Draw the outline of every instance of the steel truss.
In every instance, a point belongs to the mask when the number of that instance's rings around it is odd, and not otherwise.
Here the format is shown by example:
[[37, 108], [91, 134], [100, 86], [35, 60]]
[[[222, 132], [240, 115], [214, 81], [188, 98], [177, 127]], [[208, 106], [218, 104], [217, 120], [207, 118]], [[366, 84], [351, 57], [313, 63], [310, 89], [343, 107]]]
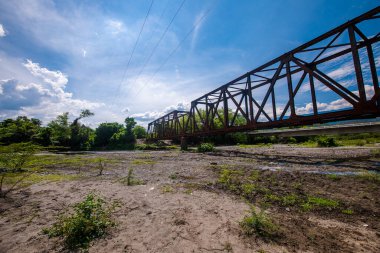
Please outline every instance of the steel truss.
[[[378, 61], [375, 57], [379, 49], [380, 33], [374, 34], [367, 34], [358, 26], [379, 18], [380, 6], [290, 51], [206, 94], [191, 102], [190, 112], [180, 111], [174, 111], [148, 124], [149, 137], [153, 139], [171, 139], [189, 136], [213, 135], [223, 133], [289, 126], [303, 125], [348, 119], [375, 117], [380, 116], [380, 95], [378, 75]], [[324, 96], [319, 94], [316, 90], [322, 90], [333, 93], [338, 99], [339, 107], [325, 110], [326, 104], [317, 102]], [[327, 69], [331, 66], [336, 66], [343, 59], [349, 59], [350, 65], [341, 66], [333, 73]], [[308, 102], [306, 108], [295, 105], [296, 101], [302, 94], [303, 98], [308, 94]], [[346, 66], [353, 66], [350, 71], [345, 71]], [[347, 78], [351, 79], [351, 85], [347, 85]], [[281, 97], [282, 101], [275, 101]]]

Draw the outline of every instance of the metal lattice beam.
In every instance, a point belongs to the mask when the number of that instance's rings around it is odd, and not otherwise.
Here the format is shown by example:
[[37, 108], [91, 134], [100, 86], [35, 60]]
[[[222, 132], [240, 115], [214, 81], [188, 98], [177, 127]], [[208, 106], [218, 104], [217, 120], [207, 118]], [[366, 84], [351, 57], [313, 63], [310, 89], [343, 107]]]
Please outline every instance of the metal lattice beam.
[[[310, 124], [348, 119], [354, 119], [380, 116], [380, 92], [378, 76], [379, 62], [376, 63], [380, 47], [380, 33], [368, 34], [359, 27], [364, 23], [379, 21], [380, 6], [370, 11], [270, 61], [263, 65], [192, 101], [189, 112], [181, 111], [174, 111], [148, 124], [149, 137], [153, 139], [170, 139], [188, 136], [197, 136], [289, 126]], [[339, 104], [346, 106], [337, 110], [323, 110], [323, 104], [317, 101], [322, 98], [319, 89], [329, 93], [338, 98]], [[342, 59], [348, 59], [353, 68], [352, 72], [343, 72], [342, 67], [335, 70], [344, 73], [337, 77], [327, 70], [326, 66], [334, 66]], [[303, 102], [309, 105], [310, 112], [302, 111], [296, 101], [301, 95], [306, 96], [305, 90], [309, 91], [309, 103]], [[341, 78], [351, 78], [351, 84], [347, 85]], [[362, 62], [367, 59], [366, 65]], [[365, 89], [374, 91], [372, 93]]]

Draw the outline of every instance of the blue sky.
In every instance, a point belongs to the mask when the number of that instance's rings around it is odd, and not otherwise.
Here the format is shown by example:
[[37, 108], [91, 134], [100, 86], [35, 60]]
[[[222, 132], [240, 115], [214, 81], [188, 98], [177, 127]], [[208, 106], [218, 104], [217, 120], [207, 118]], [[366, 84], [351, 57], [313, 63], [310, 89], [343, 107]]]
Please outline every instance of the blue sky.
[[[137, 43], [138, 37], [152, 0], [100, 1], [76, 1], [24, 0], [12, 1], [0, 0], [0, 119], [23, 115], [40, 118], [46, 123], [67, 110], [73, 118], [82, 110], [88, 108], [96, 114], [85, 121], [93, 127], [102, 122], [122, 122], [126, 116], [134, 116], [143, 126], [163, 113], [175, 109], [186, 109], [192, 100], [250, 70], [377, 6], [379, 2], [371, 0], [325, 0], [303, 1], [299, 0], [277, 1], [253, 0], [249, 1], [215, 0], [154, 0], [144, 27]], [[307, 109], [307, 102], [300, 99], [300, 109]], [[329, 104], [338, 98], [330, 97]], [[135, 43], [136, 47], [131, 58]]]

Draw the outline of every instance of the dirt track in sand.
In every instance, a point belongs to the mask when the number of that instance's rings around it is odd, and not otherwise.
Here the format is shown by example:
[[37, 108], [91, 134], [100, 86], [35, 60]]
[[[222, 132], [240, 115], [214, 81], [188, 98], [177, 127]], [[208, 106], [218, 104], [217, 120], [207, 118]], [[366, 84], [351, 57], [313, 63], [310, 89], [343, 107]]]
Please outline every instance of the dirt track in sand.
[[[9, 198], [0, 200], [0, 252], [42, 252], [63, 251], [61, 242], [56, 239], [49, 239], [41, 231], [52, 224], [58, 215], [68, 209], [70, 205], [81, 200], [88, 192], [95, 191], [108, 200], [119, 201], [122, 205], [113, 215], [118, 224], [107, 237], [95, 241], [90, 248], [90, 252], [257, 252], [261, 249], [265, 252], [380, 252], [379, 183], [346, 176], [336, 181], [309, 171], [342, 172], [356, 172], [363, 169], [379, 169], [379, 160], [369, 148], [354, 148], [312, 149], [281, 146], [254, 148], [220, 147], [216, 152], [207, 154], [173, 151], [131, 152], [107, 152], [83, 155], [79, 157], [101, 157], [118, 161], [106, 165], [105, 176], [96, 176], [97, 171], [88, 164], [79, 170], [85, 175], [80, 180], [55, 182], [42, 182], [12, 193]], [[219, 188], [215, 183], [218, 179], [218, 166], [226, 166], [248, 170], [259, 169], [263, 178], [275, 178], [277, 183], [262, 181], [274, 192], [289, 192], [288, 184], [295, 182], [302, 182], [303, 190], [309, 194], [325, 196], [341, 201], [345, 206], [355, 211], [354, 215], [345, 215], [336, 211], [303, 212], [294, 207], [285, 207], [273, 204], [267, 208], [267, 212], [282, 228], [282, 237], [274, 241], [266, 241], [256, 237], [247, 237], [243, 235], [238, 223], [250, 208], [246, 200], [237, 195]], [[135, 177], [144, 181], [145, 185], [127, 186], [117, 180], [127, 175], [129, 168], [133, 168]], [[48, 171], [71, 174], [79, 172], [76, 166], [51, 166]], [[251, 201], [259, 207], [259, 197]]]

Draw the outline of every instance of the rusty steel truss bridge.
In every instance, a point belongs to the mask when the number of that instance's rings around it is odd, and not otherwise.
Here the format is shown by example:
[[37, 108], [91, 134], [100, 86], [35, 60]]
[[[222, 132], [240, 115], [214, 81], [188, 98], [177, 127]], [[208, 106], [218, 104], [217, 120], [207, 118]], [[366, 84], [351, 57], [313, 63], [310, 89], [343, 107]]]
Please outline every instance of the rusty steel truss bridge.
[[379, 87], [380, 43], [379, 21], [380, 15], [379, 6], [284, 54], [250, 71], [191, 102], [190, 111], [173, 111], [155, 120], [148, 125], [149, 139], [178, 139], [182, 137], [207, 136], [235, 132], [294, 126], [298, 126], [353, 119], [374, 118], [380, 116], [380, 91]]

